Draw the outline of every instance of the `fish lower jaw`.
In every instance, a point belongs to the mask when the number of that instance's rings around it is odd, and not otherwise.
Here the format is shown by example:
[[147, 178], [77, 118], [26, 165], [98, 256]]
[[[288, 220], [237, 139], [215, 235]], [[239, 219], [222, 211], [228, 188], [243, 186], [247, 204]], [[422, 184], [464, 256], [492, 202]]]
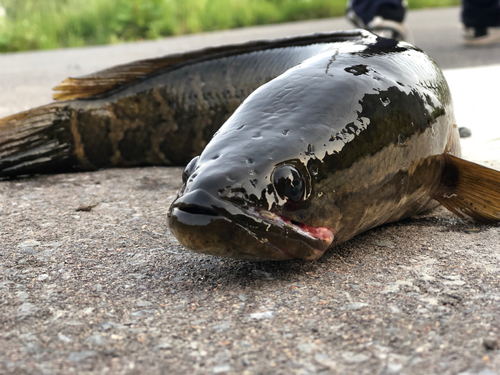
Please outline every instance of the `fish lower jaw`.
[[[309, 237], [314, 240], [318, 240], [323, 241], [328, 244], [328, 248], [331, 245], [334, 239], [334, 234], [333, 230], [327, 227], [313, 227], [278, 214], [263, 210], [258, 210], [253, 208], [249, 210], [264, 220], [270, 222], [274, 225], [283, 226], [303, 236]], [[319, 255], [315, 260], [322, 256], [325, 251], [318, 251]]]
[[295, 222], [277, 214], [252, 208], [246, 209], [226, 201], [221, 201], [203, 191], [198, 191], [179, 198], [172, 204], [168, 217], [170, 230], [182, 245], [191, 250], [201, 253], [241, 259], [260, 260], [276, 260], [299, 259], [310, 261], [319, 259], [332, 243], [334, 235], [331, 229], [322, 227], [318, 228]]

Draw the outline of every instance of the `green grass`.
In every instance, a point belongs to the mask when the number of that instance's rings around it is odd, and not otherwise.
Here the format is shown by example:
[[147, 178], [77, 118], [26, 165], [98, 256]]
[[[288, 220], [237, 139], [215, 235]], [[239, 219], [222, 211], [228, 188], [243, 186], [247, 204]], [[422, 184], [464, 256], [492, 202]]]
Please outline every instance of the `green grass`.
[[[157, 38], [174, 35], [273, 23], [339, 16], [344, 14], [346, 0], [0, 0], [0, 4], [5, 10], [5, 16], [0, 16], [0, 52], [96, 45]], [[458, 5], [461, 0], [409, 0], [410, 6], [414, 8]]]

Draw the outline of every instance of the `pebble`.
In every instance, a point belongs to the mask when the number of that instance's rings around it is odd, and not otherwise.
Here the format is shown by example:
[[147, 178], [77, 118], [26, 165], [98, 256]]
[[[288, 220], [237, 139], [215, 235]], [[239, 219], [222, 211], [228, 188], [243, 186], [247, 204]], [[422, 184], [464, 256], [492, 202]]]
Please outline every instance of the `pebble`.
[[329, 368], [330, 369], [335, 369], [336, 365], [337, 366], [336, 362], [330, 359], [330, 358], [327, 354], [323, 353], [317, 353], [314, 358], [316, 362], [317, 362], [321, 365]]
[[361, 353], [357, 354], [357, 353], [350, 352], [346, 352], [342, 354], [342, 357], [345, 361], [355, 363], [361, 363], [367, 361], [369, 358], [369, 356]]
[[387, 371], [388, 373], [399, 374], [403, 366], [402, 364], [390, 363], [387, 367]]
[[107, 331], [113, 328], [117, 327], [117, 324], [116, 324], [112, 322], [105, 322], [100, 325], [100, 328], [105, 331]]
[[315, 347], [315, 345], [310, 343], [306, 343], [298, 345], [298, 349], [302, 352], [308, 354], [312, 353], [314, 351]]
[[104, 335], [97, 334], [95, 335], [90, 336], [84, 341], [86, 342], [96, 346], [100, 346], [106, 344], [106, 337], [102, 336]]
[[459, 127], [459, 132], [460, 138], [467, 138], [473, 135], [470, 129], [466, 127]]
[[488, 350], [496, 350], [500, 349], [499, 341], [497, 337], [487, 337], [483, 338], [483, 346]]
[[42, 349], [38, 343], [39, 342], [28, 342], [23, 348], [22, 350], [27, 353], [31, 354], [35, 354], [39, 353], [44, 350]]
[[251, 319], [260, 320], [272, 318], [274, 316], [274, 312], [272, 311], [265, 311], [267, 312], [262, 312], [249, 314], [249, 316]]
[[22, 301], [24, 301], [28, 299], [29, 298], [29, 294], [27, 292], [23, 291], [17, 291], [16, 294], [17, 298]]
[[57, 336], [59, 340], [65, 343], [69, 343], [73, 340], [71, 338], [61, 333], [58, 333], [58, 336]]
[[39, 281], [44, 281], [48, 279], [49, 277], [49, 275], [47, 274], [42, 274], [38, 276], [37, 279]]
[[213, 325], [212, 328], [213, 329], [217, 332], [224, 332], [230, 330], [231, 326], [231, 322], [229, 321], [225, 321], [220, 324], [216, 325]]
[[156, 350], [165, 350], [173, 348], [173, 346], [171, 342], [169, 341], [165, 341], [161, 342], [153, 348]]
[[155, 314], [157, 310], [153, 309], [150, 309], [146, 310], [142, 310], [136, 311], [131, 313], [131, 316], [138, 317], [146, 316], [147, 315], [151, 314]]
[[32, 247], [21, 247], [18, 251], [19, 254], [26, 255], [34, 255], [36, 254], [36, 250]]
[[224, 365], [219, 365], [214, 367], [212, 370], [213, 373], [216, 374], [227, 372], [231, 371], [231, 366], [228, 364], [222, 364]]
[[354, 310], [359, 310], [364, 307], [370, 305], [366, 303], [362, 303], [356, 302], [354, 303], [350, 303], [347, 305], [347, 309]]
[[18, 308], [17, 313], [17, 318], [21, 320], [33, 315], [34, 315], [38, 312], [39, 308], [35, 305], [31, 303], [27, 302], [25, 302]]
[[380, 247], [386, 247], [392, 249], [396, 248], [396, 244], [393, 242], [386, 240], [375, 240], [377, 241], [373, 241], [373, 244]]
[[97, 352], [93, 351], [82, 351], [78, 352], [73, 352], [69, 355], [68, 360], [72, 362], [80, 362], [92, 357], [97, 356]]
[[33, 239], [29, 239], [31, 240], [27, 240], [19, 244], [18, 247], [23, 248], [23, 247], [26, 248], [31, 247], [40, 246], [41, 243], [40, 242]]

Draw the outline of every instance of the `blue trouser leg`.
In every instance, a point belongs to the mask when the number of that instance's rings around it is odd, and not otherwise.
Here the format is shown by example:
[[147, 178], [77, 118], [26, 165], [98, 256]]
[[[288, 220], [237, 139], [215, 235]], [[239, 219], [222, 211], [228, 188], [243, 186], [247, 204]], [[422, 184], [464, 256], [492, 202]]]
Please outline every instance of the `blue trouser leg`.
[[466, 27], [481, 28], [485, 28], [495, 26], [500, 26], [500, 9], [499, 0], [462, 0], [462, 21]]
[[[396, 13], [404, 15], [405, 10], [402, 4], [402, 0], [351, 0], [351, 5], [356, 15], [362, 19], [365, 24], [368, 24], [375, 16], [380, 15], [379, 10], [381, 8], [392, 8]], [[401, 23], [402, 19], [395, 19]], [[391, 17], [383, 17], [386, 18], [393, 18]]]

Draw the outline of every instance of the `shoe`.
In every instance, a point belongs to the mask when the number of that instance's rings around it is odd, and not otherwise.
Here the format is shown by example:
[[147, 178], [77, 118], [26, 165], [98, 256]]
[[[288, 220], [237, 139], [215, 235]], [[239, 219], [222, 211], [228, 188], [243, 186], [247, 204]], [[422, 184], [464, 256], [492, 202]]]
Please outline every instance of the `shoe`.
[[381, 14], [376, 16], [376, 17], [366, 25], [363, 21], [354, 11], [351, 4], [351, 1], [349, 0], [346, 7], [346, 18], [357, 27], [360, 28], [365, 29], [379, 36], [386, 38], [394, 39], [398, 41], [408, 41], [411, 43], [413, 39], [408, 29], [403, 22], [407, 5], [406, 1], [403, 1], [403, 5], [404, 9], [400, 10], [400, 9], [395, 10], [390, 7], [384, 7], [378, 10]]
[[483, 46], [495, 44], [500, 42], [500, 26], [495, 27], [481, 28], [465, 27], [462, 35], [463, 39], [463, 43], [466, 45], [475, 46]]
[[404, 41], [408, 39], [408, 30], [404, 24], [400, 22], [385, 19], [377, 15], [367, 26], [367, 30], [381, 37], [392, 39], [399, 41]]

